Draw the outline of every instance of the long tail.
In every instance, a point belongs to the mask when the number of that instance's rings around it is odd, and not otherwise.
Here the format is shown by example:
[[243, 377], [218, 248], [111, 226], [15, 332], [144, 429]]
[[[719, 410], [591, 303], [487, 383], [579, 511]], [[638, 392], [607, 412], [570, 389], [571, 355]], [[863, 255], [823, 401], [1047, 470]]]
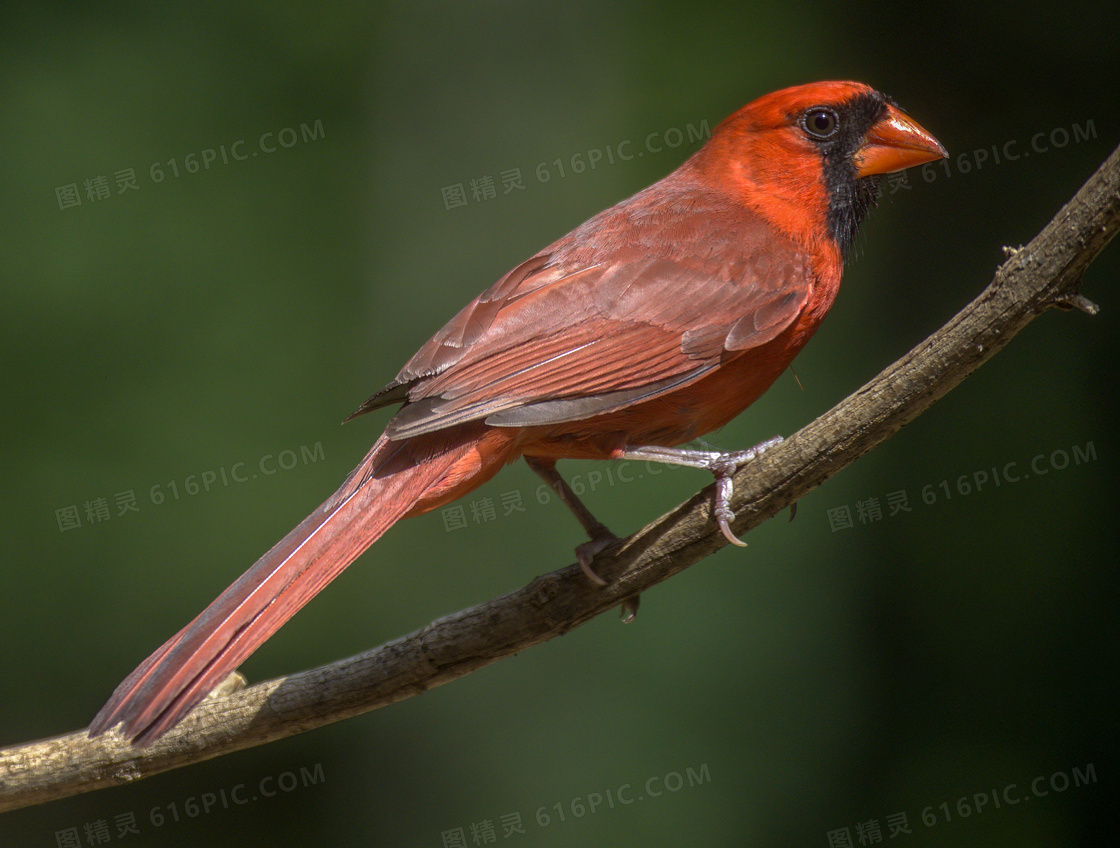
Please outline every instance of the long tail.
[[509, 457], [509, 442], [495, 439], [501, 432], [475, 425], [393, 443], [383, 436], [337, 491], [252, 566], [196, 618], [148, 658], [120, 684], [88, 728], [91, 736], [97, 736], [121, 722], [121, 733], [139, 747], [150, 744], [174, 726], [246, 658], [399, 519], [430, 510], [457, 497], [489, 479]]

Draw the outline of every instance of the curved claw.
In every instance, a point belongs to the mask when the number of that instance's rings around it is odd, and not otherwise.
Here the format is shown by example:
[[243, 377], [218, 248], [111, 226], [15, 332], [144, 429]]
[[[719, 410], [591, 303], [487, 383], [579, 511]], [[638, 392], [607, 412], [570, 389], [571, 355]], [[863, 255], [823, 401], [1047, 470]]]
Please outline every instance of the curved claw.
[[715, 503], [713, 510], [713, 515], [722, 534], [729, 543], [741, 547], [747, 547], [747, 543], [738, 538], [730, 529], [730, 522], [734, 521], [735, 515], [729, 504], [733, 489], [733, 484], [730, 476], [717, 476], [716, 483]]
[[717, 517], [717, 524], [722, 534], [730, 544], [740, 547], [746, 547], [749, 545], [734, 534], [729, 525], [729, 519], [733, 520], [734, 516], [732, 512], [729, 517]]
[[589, 559], [582, 556], [577, 557], [580, 566], [584, 574], [595, 584], [602, 587], [608, 585], [608, 581], [604, 579], [600, 576], [591, 568]]
[[623, 624], [630, 624], [635, 620], [638, 610], [640, 602], [640, 594], [625, 598], [620, 606], [620, 619]]
[[576, 557], [583, 572], [593, 583], [599, 586], [607, 586], [609, 582], [597, 574], [590, 566], [594, 556], [612, 544], [619, 541], [618, 537], [608, 531], [604, 531], [587, 542], [582, 543], [575, 549]]

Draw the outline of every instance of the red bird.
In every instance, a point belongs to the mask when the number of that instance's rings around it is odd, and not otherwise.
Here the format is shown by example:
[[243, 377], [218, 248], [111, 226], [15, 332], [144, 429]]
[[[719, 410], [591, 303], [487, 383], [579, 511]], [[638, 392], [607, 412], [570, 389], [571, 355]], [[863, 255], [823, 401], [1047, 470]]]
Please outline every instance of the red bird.
[[710, 469], [718, 481], [713, 517], [731, 542], [730, 475], [763, 448], [724, 454], [674, 448], [725, 425], [764, 393], [811, 337], [836, 298], [844, 259], [859, 224], [877, 197], [879, 176], [946, 156], [944, 148], [881, 93], [855, 82], [824, 82], [785, 89], [762, 97], [723, 120], [707, 143], [668, 177], [601, 213], [513, 269], [468, 305], [418, 351], [393, 380], [353, 414], [402, 403], [376, 444], [338, 490], [196, 617], [123, 681], [89, 727], [94, 737], [120, 723], [122, 734], [139, 746], [149, 744], [173, 727], [239, 664], [398, 520], [430, 511], [470, 492], [521, 456], [558, 491], [592, 538], [576, 551], [591, 580], [590, 557], [615, 538], [579, 502], [554, 469], [557, 459], [649, 459]]

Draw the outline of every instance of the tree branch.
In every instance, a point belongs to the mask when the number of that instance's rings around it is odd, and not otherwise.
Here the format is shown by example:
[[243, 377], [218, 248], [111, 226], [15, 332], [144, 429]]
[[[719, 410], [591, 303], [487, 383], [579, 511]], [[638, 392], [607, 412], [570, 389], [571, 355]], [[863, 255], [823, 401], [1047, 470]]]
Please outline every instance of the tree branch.
[[[435, 621], [415, 632], [370, 651], [318, 668], [256, 685], [230, 695], [208, 699], [169, 734], [147, 749], [134, 749], [112, 734], [92, 740], [82, 731], [0, 751], [0, 812], [141, 779], [161, 772], [303, 732], [409, 698], [564, 633], [678, 573], [727, 544], [710, 519], [711, 486], [594, 560], [596, 571], [611, 582], [602, 588], [591, 585], [576, 564], [537, 578], [522, 589]], [[996, 353], [1039, 313], [1054, 305], [1095, 313], [1097, 308], [1077, 291], [1083, 273], [1120, 227], [1120, 147], [1029, 245], [1012, 251], [987, 288], [946, 325], [830, 411], [746, 467], [735, 478], [736, 531], [743, 534], [789, 506], [914, 419]]]

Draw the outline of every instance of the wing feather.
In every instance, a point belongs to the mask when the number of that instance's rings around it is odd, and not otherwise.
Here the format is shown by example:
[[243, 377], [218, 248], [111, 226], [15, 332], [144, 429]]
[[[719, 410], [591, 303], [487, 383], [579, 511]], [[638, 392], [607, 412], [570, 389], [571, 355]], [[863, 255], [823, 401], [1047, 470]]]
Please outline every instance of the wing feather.
[[524, 426], [572, 421], [620, 409], [691, 383], [720, 366], [729, 357], [772, 340], [795, 322], [809, 300], [814, 280], [808, 256], [747, 211], [715, 202], [704, 219], [708, 228], [693, 228], [687, 236], [697, 243], [681, 245], [653, 210], [616, 206], [509, 272], [457, 315], [410, 360], [391, 384], [368, 400], [355, 414], [404, 399], [404, 406], [387, 427], [389, 438], [402, 439], [482, 418], [493, 426]]

